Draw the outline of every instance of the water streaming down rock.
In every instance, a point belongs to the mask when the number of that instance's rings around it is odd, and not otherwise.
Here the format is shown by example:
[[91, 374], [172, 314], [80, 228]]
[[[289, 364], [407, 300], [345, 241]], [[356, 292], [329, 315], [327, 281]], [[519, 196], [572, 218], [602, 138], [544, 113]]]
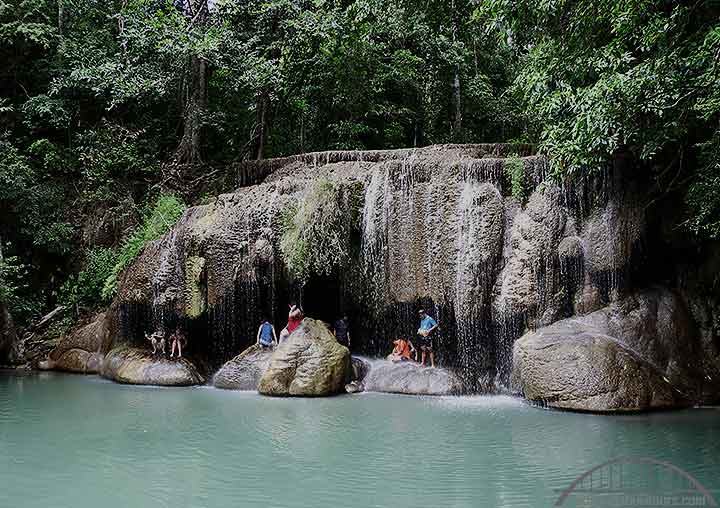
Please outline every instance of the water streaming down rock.
[[[447, 145], [408, 150], [356, 152], [328, 152], [242, 165], [248, 174], [237, 181], [246, 185], [207, 204], [189, 209], [166, 237], [150, 245], [124, 275], [113, 310], [123, 324], [114, 331], [116, 342], [137, 342], [139, 332], [151, 327], [141, 322], [150, 314], [156, 325], [184, 321], [191, 330], [191, 349], [217, 367], [253, 342], [258, 320], [264, 313], [273, 317], [279, 331], [286, 317], [286, 301], [298, 297], [322, 319], [332, 320], [340, 310], [350, 314], [354, 350], [384, 357], [399, 334], [413, 338], [418, 325], [417, 309], [424, 307], [439, 321], [438, 354], [442, 363], [456, 369], [466, 391], [487, 391], [508, 381], [513, 341], [527, 329], [599, 308], [620, 293], [629, 280], [628, 261], [636, 257], [643, 231], [642, 214], [627, 192], [596, 193], [591, 204], [586, 187], [564, 189], [545, 181], [548, 163], [525, 145]], [[360, 270], [341, 270], [300, 285], [288, 274], [278, 247], [282, 233], [281, 217], [288, 204], [298, 202], [319, 178], [343, 185], [361, 183], [365, 190], [357, 253], [352, 261]], [[506, 162], [510, 154], [523, 164], [524, 187], [531, 191], [527, 201], [513, 197]]]

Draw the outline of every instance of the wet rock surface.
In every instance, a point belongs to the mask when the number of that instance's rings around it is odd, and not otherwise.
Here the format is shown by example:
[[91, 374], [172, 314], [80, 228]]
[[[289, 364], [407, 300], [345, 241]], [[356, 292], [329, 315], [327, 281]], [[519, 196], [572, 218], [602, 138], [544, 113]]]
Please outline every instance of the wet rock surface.
[[[645, 284], [660, 279], [638, 265], [656, 254], [641, 251], [651, 225], [631, 173], [618, 168], [573, 186], [559, 186], [546, 180], [548, 161], [523, 145], [439, 145], [410, 150], [325, 152], [243, 164], [237, 167], [239, 188], [188, 210], [166, 236], [149, 244], [120, 278], [110, 331], [117, 344], [133, 342], [152, 319], [207, 320], [208, 342], [202, 344], [203, 353], [215, 361], [254, 335], [260, 314], [274, 312], [275, 322], [285, 310], [261, 308], [270, 296], [286, 295], [292, 284], [280, 250], [283, 214], [306, 198], [321, 179], [346, 189], [363, 189], [358, 197], [360, 250], [352, 253], [352, 269], [314, 283], [324, 285], [347, 308], [363, 308], [368, 315], [366, 330], [353, 335], [353, 345], [367, 354], [382, 354], [376, 338], [412, 334], [417, 324], [407, 317], [421, 305], [431, 305], [441, 317], [442, 356], [449, 352], [466, 391], [483, 392], [486, 386], [475, 381], [487, 377], [507, 383], [512, 370], [513, 342], [529, 329], [541, 328], [574, 315], [581, 316], [611, 307], [602, 329], [668, 378], [673, 385], [701, 401], [719, 400], [720, 389], [707, 379], [720, 380], [720, 303], [696, 292], [718, 271], [696, 276], [698, 281], [680, 297], [639, 297], [617, 306], [641, 279]], [[699, 330], [686, 325], [687, 305]], [[518, 196], [512, 189], [520, 183], [525, 192]], [[277, 390], [289, 390], [290, 380]]]
[[257, 390], [260, 379], [268, 367], [273, 353], [273, 349], [265, 348], [256, 344], [250, 347], [231, 360], [225, 363], [217, 373], [213, 376], [213, 385], [218, 388], [240, 390]]
[[712, 376], [705, 368], [703, 349], [695, 326], [678, 295], [664, 288], [656, 287], [633, 295], [588, 315], [563, 320], [525, 335], [514, 344], [512, 386], [527, 398], [558, 408], [588, 411], [633, 411], [687, 406], [691, 404], [712, 402], [707, 393], [716, 393], [717, 387], [711, 388]]
[[362, 382], [370, 370], [371, 369], [371, 365], [370, 361], [360, 357], [352, 356], [351, 359], [352, 376], [351, 377], [352, 381]]
[[154, 355], [149, 351], [122, 346], [111, 351], [105, 356], [101, 371], [101, 375], [106, 378], [120, 383], [131, 384], [168, 386], [187, 386], [203, 384], [204, 378], [187, 358], [175, 359]]
[[100, 373], [105, 354], [110, 348], [109, 328], [105, 313], [100, 313], [94, 317], [90, 323], [78, 329], [60, 342], [50, 354], [48, 359], [40, 362], [38, 367], [44, 370], [57, 370], [80, 373]]
[[259, 393], [266, 395], [283, 396], [323, 396], [337, 394], [344, 390], [344, 385], [350, 381], [351, 373], [350, 353], [347, 348], [339, 344], [324, 323], [310, 318], [305, 318], [302, 323], [273, 353], [269, 366], [262, 376], [258, 388]]
[[440, 368], [422, 367], [414, 362], [401, 362], [395, 363], [384, 360], [379, 360], [372, 363], [372, 367], [363, 382], [365, 391], [369, 391], [416, 395], [447, 395], [460, 393], [461, 384], [458, 378], [450, 371]]

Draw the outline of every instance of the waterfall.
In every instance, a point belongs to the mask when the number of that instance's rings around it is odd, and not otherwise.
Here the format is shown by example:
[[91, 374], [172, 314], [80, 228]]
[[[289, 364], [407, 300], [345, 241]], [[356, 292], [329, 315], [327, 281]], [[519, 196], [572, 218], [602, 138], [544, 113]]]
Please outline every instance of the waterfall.
[[[633, 202], [632, 194], [606, 183], [614, 180], [603, 173], [572, 189], [547, 181], [548, 163], [524, 145], [445, 145], [420, 149], [358, 152], [344, 151], [303, 154], [283, 159], [242, 164], [248, 175], [238, 174], [238, 181], [249, 182], [232, 193], [218, 196], [211, 204], [190, 208], [170, 233], [147, 248], [125, 276], [117, 298], [126, 333], [137, 334], [140, 321], [150, 308], [156, 325], [184, 318], [195, 327], [196, 345], [213, 364], [227, 360], [252, 342], [260, 316], [270, 313], [279, 331], [285, 323], [287, 301], [297, 296], [315, 299], [315, 306], [353, 312], [350, 321], [356, 325], [353, 343], [362, 353], [385, 356], [398, 335], [414, 338], [419, 322], [417, 310], [424, 307], [439, 322], [438, 353], [442, 364], [455, 369], [468, 392], [490, 391], [506, 385], [512, 366], [512, 343], [527, 330], [576, 314], [592, 312], [616, 297], [628, 283], [632, 263], [642, 246], [643, 217], [641, 204]], [[345, 185], [363, 184], [364, 189], [356, 251], [346, 272], [327, 276], [305, 287], [292, 279], [279, 252], [283, 213], [321, 178]], [[506, 166], [509, 155], [521, 162], [526, 196], [512, 196], [513, 186]]]

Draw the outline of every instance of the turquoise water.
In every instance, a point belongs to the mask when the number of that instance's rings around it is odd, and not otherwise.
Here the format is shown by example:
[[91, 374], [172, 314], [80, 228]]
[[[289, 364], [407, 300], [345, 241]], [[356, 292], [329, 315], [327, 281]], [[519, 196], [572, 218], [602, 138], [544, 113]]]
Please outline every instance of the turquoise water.
[[420, 398], [374, 394], [318, 399], [278, 399], [209, 388], [161, 388], [122, 386], [93, 377], [46, 373], [28, 375], [0, 374], [0, 506], [5, 507], [43, 508], [184, 507], [483, 507], [501, 506], [520, 507], [552, 506], [561, 491], [584, 470], [620, 455], [635, 455], [669, 461], [691, 473], [718, 497], [720, 490], [720, 410], [712, 408], [646, 415], [607, 417], [541, 410], [509, 397]]

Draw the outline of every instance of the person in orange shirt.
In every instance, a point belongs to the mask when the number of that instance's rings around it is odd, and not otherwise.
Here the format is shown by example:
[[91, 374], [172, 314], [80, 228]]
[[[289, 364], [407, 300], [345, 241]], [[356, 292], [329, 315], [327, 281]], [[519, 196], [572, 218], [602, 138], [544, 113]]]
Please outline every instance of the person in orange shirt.
[[395, 346], [391, 354], [387, 356], [387, 360], [394, 362], [399, 362], [408, 361], [412, 359], [412, 354], [415, 350], [415, 349], [412, 343], [404, 338], [397, 339], [393, 342]]

